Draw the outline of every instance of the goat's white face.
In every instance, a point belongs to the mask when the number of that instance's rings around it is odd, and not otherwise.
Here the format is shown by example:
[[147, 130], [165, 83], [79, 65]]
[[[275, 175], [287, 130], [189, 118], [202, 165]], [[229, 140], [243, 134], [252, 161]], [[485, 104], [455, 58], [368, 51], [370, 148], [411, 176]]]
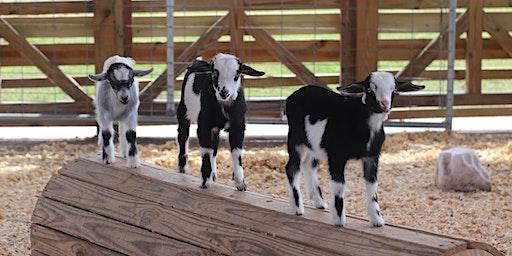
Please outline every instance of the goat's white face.
[[385, 113], [391, 111], [392, 102], [394, 95], [401, 92], [406, 92], [422, 90], [426, 87], [422, 85], [416, 85], [410, 82], [404, 82], [396, 80], [392, 73], [386, 72], [371, 72], [365, 80], [346, 86], [337, 88], [341, 94], [349, 96], [362, 96], [362, 101], [369, 109], [371, 111], [375, 113]]
[[105, 61], [103, 73], [95, 75], [89, 75], [90, 79], [96, 82], [105, 81], [106, 79], [109, 83], [118, 100], [123, 104], [127, 104], [130, 100], [130, 94], [131, 96], [130, 90], [133, 84], [135, 77], [141, 77], [150, 73], [154, 70], [151, 68], [147, 70], [134, 70], [132, 66], [136, 63], [132, 58], [121, 57], [116, 55], [111, 57]]
[[212, 74], [215, 92], [216, 97], [218, 101], [228, 101], [235, 100], [238, 96], [238, 92], [241, 86], [240, 71], [241, 63], [239, 59], [232, 55], [224, 54], [217, 54], [212, 61]]
[[112, 88], [115, 93], [118, 100], [123, 104], [127, 104], [130, 99], [130, 95], [129, 90], [133, 83], [133, 70], [130, 69], [124, 66], [120, 66], [112, 70], [112, 75], [114, 79], [109, 79]]
[[373, 92], [378, 103], [383, 112], [389, 112], [391, 108], [391, 104], [393, 95], [395, 88], [396, 82], [394, 77], [391, 73], [387, 72], [373, 72], [371, 74], [370, 85], [369, 83], [370, 88]]

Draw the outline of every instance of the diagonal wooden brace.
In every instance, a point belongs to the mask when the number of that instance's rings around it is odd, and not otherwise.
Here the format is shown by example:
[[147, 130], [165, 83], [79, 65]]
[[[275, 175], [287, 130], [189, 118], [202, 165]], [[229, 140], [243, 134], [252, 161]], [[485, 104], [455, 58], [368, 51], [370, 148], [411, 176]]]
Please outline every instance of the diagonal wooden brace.
[[[412, 80], [420, 75], [432, 61], [439, 57], [441, 53], [438, 50], [441, 45], [446, 45], [448, 38], [448, 29], [446, 26], [437, 37], [433, 39], [414, 57], [410, 61], [407, 65], [395, 75], [396, 78], [400, 78], [405, 79]], [[468, 29], [468, 20], [467, 13], [464, 13], [458, 17], [456, 23], [456, 36], [458, 37]]]
[[245, 26], [244, 28], [247, 33], [252, 35], [256, 40], [256, 42], [263, 46], [270, 54], [280, 61], [296, 75], [304, 85], [310, 85], [327, 86], [308, 69], [304, 66], [300, 60], [289, 50], [280, 43], [270, 36], [264, 29], [258, 28], [258, 25], [253, 22], [243, 12], [238, 15], [242, 15], [245, 22]]
[[35, 46], [30, 43], [11, 25], [4, 19], [0, 17], [0, 35], [8, 41], [10, 45], [14, 48], [29, 61], [41, 70], [47, 76], [50, 81], [60, 88], [72, 98], [76, 101], [92, 103], [92, 98], [88, 96], [76, 81], [72, 78], [64, 74], [57, 65], [52, 62]]

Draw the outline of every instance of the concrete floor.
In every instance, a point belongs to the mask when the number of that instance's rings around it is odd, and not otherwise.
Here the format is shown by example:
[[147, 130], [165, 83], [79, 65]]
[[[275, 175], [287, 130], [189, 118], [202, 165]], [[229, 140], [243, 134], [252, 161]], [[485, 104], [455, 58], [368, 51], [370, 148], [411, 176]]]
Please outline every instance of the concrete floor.
[[[8, 140], [17, 139], [44, 140], [49, 139], [80, 139], [92, 137], [96, 134], [96, 127], [0, 127], [0, 139]], [[473, 117], [455, 118], [453, 121], [453, 127], [454, 131], [463, 132], [473, 132], [486, 133], [491, 132], [508, 133], [512, 133], [512, 116], [504, 117]], [[248, 124], [246, 134], [247, 137], [282, 137], [287, 135], [287, 125], [276, 125]], [[140, 126], [137, 132], [139, 137], [156, 138], [172, 138], [176, 137], [176, 125], [161, 125], [157, 126]], [[443, 131], [443, 129], [435, 128], [409, 128], [385, 127], [386, 133], [409, 132], [434, 131]], [[443, 119], [416, 119], [407, 121], [424, 122], [441, 122]], [[195, 132], [196, 126], [191, 126], [191, 136], [195, 136]]]

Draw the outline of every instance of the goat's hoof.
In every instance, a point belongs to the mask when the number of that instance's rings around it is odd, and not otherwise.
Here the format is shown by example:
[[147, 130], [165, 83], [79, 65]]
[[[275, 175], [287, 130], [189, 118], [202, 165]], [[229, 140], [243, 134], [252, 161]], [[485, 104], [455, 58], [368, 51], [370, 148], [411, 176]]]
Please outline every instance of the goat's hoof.
[[384, 226], [385, 223], [383, 218], [380, 215], [379, 217], [372, 220], [371, 221], [372, 226], [375, 227], [380, 227]]
[[180, 167], [179, 169], [179, 173], [186, 173], [186, 171], [185, 167]]
[[295, 210], [295, 214], [298, 216], [302, 216], [304, 213], [304, 207], [296, 207]]
[[315, 201], [314, 203], [314, 207], [318, 209], [328, 209], [328, 205], [323, 201]]
[[130, 168], [135, 168], [140, 167], [140, 160], [136, 157], [128, 157], [127, 162], [127, 167]]
[[109, 165], [113, 163], [114, 163], [114, 159], [112, 158], [107, 158], [103, 159], [104, 164]]
[[346, 222], [346, 216], [344, 215], [338, 216], [337, 214], [333, 214], [331, 219], [331, 223], [336, 226], [345, 226]]
[[246, 187], [245, 181], [243, 181], [241, 182], [236, 184], [236, 187], [238, 191], [246, 191], [247, 189], [247, 185]]

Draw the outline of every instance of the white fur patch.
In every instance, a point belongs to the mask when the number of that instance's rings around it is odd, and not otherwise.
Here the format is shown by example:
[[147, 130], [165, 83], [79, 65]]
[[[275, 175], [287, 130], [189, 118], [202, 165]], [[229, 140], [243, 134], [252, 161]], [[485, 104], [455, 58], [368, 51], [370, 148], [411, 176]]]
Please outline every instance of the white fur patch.
[[184, 103], [187, 109], [186, 115], [190, 122], [193, 123], [197, 123], [198, 116], [201, 109], [200, 96], [200, 94], [195, 94], [193, 90], [193, 86], [195, 78], [195, 74], [193, 73], [188, 76], [188, 77], [187, 81], [185, 85], [184, 96]]
[[[296, 215], [303, 215], [304, 213], [303, 197], [300, 188], [300, 177], [301, 177], [300, 173], [297, 173], [294, 177], [293, 181], [291, 185], [287, 182], [288, 183], [290, 204], [292, 208], [292, 211], [294, 211]], [[293, 189], [294, 187], [297, 191], [298, 199], [298, 208], [295, 203], [295, 199], [293, 193]]]
[[113, 70], [113, 73], [116, 79], [116, 80], [121, 81], [125, 81], [129, 80], [130, 74], [130, 70], [123, 66], [117, 69]]
[[103, 68], [103, 73], [106, 73], [109, 68], [112, 64], [119, 63], [120, 63], [124, 64], [133, 69], [135, 65], [135, 60], [129, 57], [122, 57], [118, 55], [114, 55], [105, 60]]
[[379, 131], [383, 123], [388, 117], [388, 113], [374, 113], [372, 114], [371, 114], [368, 120], [368, 124], [370, 129], [370, 136], [369, 140], [366, 146], [368, 151], [369, 149], [377, 131], [378, 132]]
[[[330, 210], [331, 214], [331, 220], [332, 224], [339, 226], [342, 226], [346, 224], [346, 206], [345, 202], [344, 202], [341, 216], [338, 216], [337, 211], [335, 204], [332, 205]], [[345, 188], [345, 184], [341, 182], [331, 181], [331, 193], [333, 198], [332, 202], [335, 202], [335, 196], [338, 196], [344, 199]]]
[[321, 146], [322, 139], [325, 129], [327, 123], [327, 119], [319, 120], [313, 124], [310, 121], [310, 117], [311, 116], [307, 115], [304, 120], [306, 133], [308, 140], [311, 145], [311, 151], [312, 157], [316, 158], [320, 160], [327, 160], [327, 155], [325, 151]]
[[376, 199], [377, 195], [377, 182], [372, 183], [368, 182], [366, 182], [367, 197], [368, 209], [367, 207], [369, 220], [375, 226], [379, 226], [379, 227], [384, 225], [384, 219], [383, 219], [381, 214], [380, 213], [380, 208], [378, 203], [373, 200], [374, 196]]
[[218, 75], [219, 91], [223, 88], [228, 91], [230, 97], [227, 99], [222, 99], [217, 90], [216, 95], [217, 98], [220, 102], [236, 100], [238, 96], [238, 91], [241, 85], [241, 81], [240, 77], [236, 82], [234, 79], [237, 74], [238, 69], [240, 68], [237, 57], [229, 54], [218, 53], [212, 60], [215, 69], [219, 71]]
[[242, 188], [245, 186], [244, 179], [244, 171], [239, 160], [239, 159], [242, 155], [242, 149], [236, 148], [231, 151], [231, 153], [232, 161], [234, 178], [235, 184], [237, 188]]
[[307, 151], [301, 161], [301, 169], [304, 174], [305, 178], [305, 183], [309, 198], [313, 201], [315, 208], [320, 208], [326, 209], [327, 205], [322, 198], [318, 189], [319, 188], [319, 184], [317, 176], [317, 168], [313, 168], [313, 159]]
[[391, 73], [387, 72], [372, 72], [371, 74], [370, 87], [375, 94], [377, 101], [386, 101], [391, 102], [392, 95], [395, 88], [395, 78]]

